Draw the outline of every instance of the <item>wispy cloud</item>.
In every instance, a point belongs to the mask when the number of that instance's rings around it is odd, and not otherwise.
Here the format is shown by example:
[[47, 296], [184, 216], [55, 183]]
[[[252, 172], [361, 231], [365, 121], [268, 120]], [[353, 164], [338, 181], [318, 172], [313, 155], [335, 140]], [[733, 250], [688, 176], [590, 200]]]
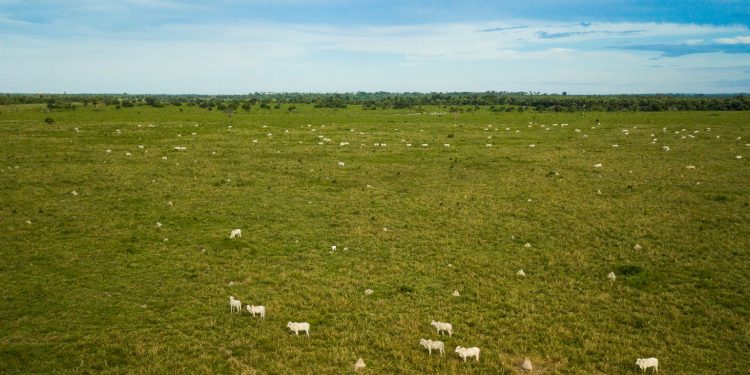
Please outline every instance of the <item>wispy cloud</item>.
[[677, 57], [694, 54], [720, 53], [731, 54], [750, 54], [750, 44], [653, 44], [649, 45], [634, 45], [623, 48], [634, 50], [655, 51], [660, 52], [662, 57]]
[[[0, 89], [8, 91], [204, 92], [208, 93], [264, 91], [326, 91], [389, 90], [398, 91], [503, 90], [560, 92], [575, 87], [578, 93], [720, 91], [719, 82], [749, 78], [750, 54], [747, 26], [640, 22], [585, 22], [566, 20], [511, 18], [483, 21], [387, 24], [349, 24], [261, 21], [257, 19], [222, 21], [181, 17], [203, 6], [177, 1], [120, 0], [109, 2], [72, 1], [74, 5], [102, 19], [98, 21], [80, 22], [74, 17], [51, 17], [37, 22], [14, 14], [0, 14]], [[131, 13], [152, 7], [142, 18], [108, 19], [118, 12]], [[167, 18], [159, 11], [169, 9], [174, 15]], [[655, 66], [653, 58], [669, 57]], [[303, 7], [305, 0], [290, 0]], [[137, 22], [139, 27], [125, 27], [130, 22]], [[732, 91], [744, 87], [731, 84]]]
[[716, 42], [720, 44], [750, 44], [750, 36], [736, 36], [738, 37], [722, 38], [718, 38], [717, 37]]
[[627, 30], [619, 31], [601, 30], [596, 31], [574, 31], [562, 32], [550, 33], [543, 31], [537, 32], [536, 34], [539, 38], [546, 39], [550, 39], [565, 38], [579, 36], [590, 36], [594, 35], [611, 36], [622, 36], [634, 34], [643, 32], [645, 30]]
[[33, 22], [25, 21], [26, 20], [15, 19], [5, 14], [1, 13], [0, 14], [0, 26], [24, 26], [29, 27], [35, 26], [37, 25]]
[[530, 27], [525, 25], [520, 25], [522, 26], [502, 27], [491, 28], [479, 30], [479, 32], [496, 32], [512, 30], [524, 29]]

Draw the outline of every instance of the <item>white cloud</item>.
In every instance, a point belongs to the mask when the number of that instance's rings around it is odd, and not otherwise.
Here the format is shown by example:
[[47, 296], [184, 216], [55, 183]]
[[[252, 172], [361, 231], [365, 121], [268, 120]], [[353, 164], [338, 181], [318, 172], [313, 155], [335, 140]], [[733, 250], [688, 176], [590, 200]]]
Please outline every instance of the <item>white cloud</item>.
[[[670, 58], [670, 69], [652, 67], [659, 52], [617, 49], [629, 44], [682, 43], [696, 39], [743, 43], [745, 26], [720, 26], [642, 23], [561, 24], [557, 25], [530, 20], [507, 20], [500, 22], [428, 24], [393, 26], [335, 26], [252, 22], [245, 24], [169, 24], [129, 33], [90, 32], [55, 35], [54, 31], [67, 25], [52, 22], [43, 33], [8, 33], [0, 39], [0, 81], [5, 91], [27, 92], [44, 91], [90, 92], [243, 93], [254, 91], [336, 91], [387, 90], [400, 91], [503, 90], [593, 93], [692, 92], [719, 91], [709, 84], [733, 75], [738, 79], [749, 76], [740, 69], [730, 67], [725, 72], [703, 70], [699, 75], [690, 69], [721, 66], [726, 59], [720, 53]], [[750, 54], [734, 54], [731, 59], [735, 65], [750, 66]]]
[[35, 26], [36, 24], [26, 21], [13, 18], [5, 14], [1, 13], [0, 14], [0, 25], [15, 26]]
[[687, 45], [698, 45], [704, 42], [704, 40], [702, 39], [686, 39], [688, 40], [684, 40], [681, 42]]
[[[239, 25], [198, 25], [176, 24], [163, 26], [160, 30], [174, 38], [217, 40], [253, 48], [259, 56], [274, 55], [273, 50], [279, 48], [288, 52], [295, 51], [289, 56], [302, 56], [317, 52], [337, 52], [379, 54], [402, 57], [407, 60], [497, 60], [527, 58], [548, 58], [550, 54], [559, 55], [577, 50], [609, 48], [626, 43], [636, 44], [661, 40], [689, 40], [696, 41], [695, 36], [716, 35], [741, 32], [747, 30], [744, 26], [725, 26], [641, 23], [599, 23], [587, 26], [577, 24], [551, 25], [525, 20], [519, 20], [514, 22], [433, 24], [393, 26], [361, 26], [293, 25], [266, 23], [255, 23]], [[501, 31], [480, 31], [494, 28], [505, 29]], [[525, 25], [518, 28], [512, 25]]]
[[738, 37], [726, 38], [719, 38], [715, 39], [716, 42], [722, 44], [750, 44], [750, 36], [736, 36]]

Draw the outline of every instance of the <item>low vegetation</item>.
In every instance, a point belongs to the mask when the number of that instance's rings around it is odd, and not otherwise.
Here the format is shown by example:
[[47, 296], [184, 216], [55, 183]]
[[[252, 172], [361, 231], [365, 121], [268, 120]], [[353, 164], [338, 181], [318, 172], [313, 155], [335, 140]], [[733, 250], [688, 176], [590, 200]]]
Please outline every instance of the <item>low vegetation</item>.
[[589, 95], [548, 94], [529, 92], [491, 92], [483, 93], [463, 92], [433, 93], [397, 93], [381, 92], [369, 93], [363, 92], [339, 94], [301, 93], [258, 93], [243, 95], [140, 95], [129, 94], [111, 95], [77, 94], [73, 95], [61, 94], [7, 94], [0, 96], [0, 104], [45, 104], [48, 111], [67, 110], [90, 106], [111, 106], [118, 109], [145, 106], [160, 108], [169, 106], [182, 107], [196, 107], [211, 111], [216, 110], [230, 114], [240, 110], [246, 112], [254, 110], [284, 110], [288, 112], [296, 112], [298, 104], [312, 105], [316, 108], [347, 108], [351, 105], [363, 110], [392, 109], [411, 109], [422, 111], [427, 107], [437, 106], [438, 110], [452, 113], [471, 112], [484, 109], [494, 112], [565, 112], [618, 111], [641, 112], [680, 111], [750, 111], [750, 98], [742, 94], [689, 95], [681, 94], [657, 95]]
[[[180, 100], [181, 105], [72, 104], [77, 109], [50, 107], [44, 102], [0, 105], [0, 298], [0, 373], [347, 373], [361, 357], [363, 374], [521, 374], [527, 358], [535, 373], [586, 374], [639, 374], [638, 358], [658, 358], [660, 374], [746, 373], [750, 348], [750, 126], [746, 112], [508, 112], [454, 103], [458, 111], [424, 103], [418, 108], [364, 110], [361, 104], [348, 103], [346, 108], [316, 108], [315, 103], [280, 104], [278, 109], [210, 110]], [[430, 355], [419, 339], [444, 341], [445, 355]], [[462, 360], [455, 347], [481, 349], [481, 359]], [[288, 322], [309, 322], [309, 336], [286, 329]], [[432, 321], [452, 323], [452, 335], [438, 334]], [[264, 306], [265, 319], [253, 318], [244, 305]], [[241, 314], [230, 312], [229, 295], [242, 302]], [[229, 237], [233, 229], [241, 229], [242, 236]]]

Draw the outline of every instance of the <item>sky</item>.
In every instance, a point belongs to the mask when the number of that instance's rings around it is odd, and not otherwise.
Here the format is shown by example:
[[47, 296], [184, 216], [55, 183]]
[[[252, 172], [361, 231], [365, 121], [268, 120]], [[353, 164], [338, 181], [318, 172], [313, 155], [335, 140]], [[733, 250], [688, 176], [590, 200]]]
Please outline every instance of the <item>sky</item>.
[[163, 0], [0, 0], [0, 92], [27, 93], [239, 94], [258, 92], [345, 92], [368, 91], [413, 92], [498, 91], [586, 94], [707, 93], [750, 93], [750, 0], [675, 0], [655, 1], [597, 0], [500, 0], [399, 0], [225, 0], [203, 1]]

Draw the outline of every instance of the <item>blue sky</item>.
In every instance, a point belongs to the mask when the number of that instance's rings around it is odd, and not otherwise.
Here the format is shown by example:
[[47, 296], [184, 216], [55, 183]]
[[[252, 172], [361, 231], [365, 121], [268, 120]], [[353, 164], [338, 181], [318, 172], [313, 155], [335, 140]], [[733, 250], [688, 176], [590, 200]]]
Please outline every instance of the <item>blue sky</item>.
[[171, 0], [37, 0], [0, 0], [0, 92], [101, 93], [166, 93], [239, 94], [260, 91], [350, 92], [355, 91], [524, 91], [583, 94], [650, 93], [750, 93], [750, 0], [694, 1], [545, 0], [503, 1], [246, 0], [189, 1]]

